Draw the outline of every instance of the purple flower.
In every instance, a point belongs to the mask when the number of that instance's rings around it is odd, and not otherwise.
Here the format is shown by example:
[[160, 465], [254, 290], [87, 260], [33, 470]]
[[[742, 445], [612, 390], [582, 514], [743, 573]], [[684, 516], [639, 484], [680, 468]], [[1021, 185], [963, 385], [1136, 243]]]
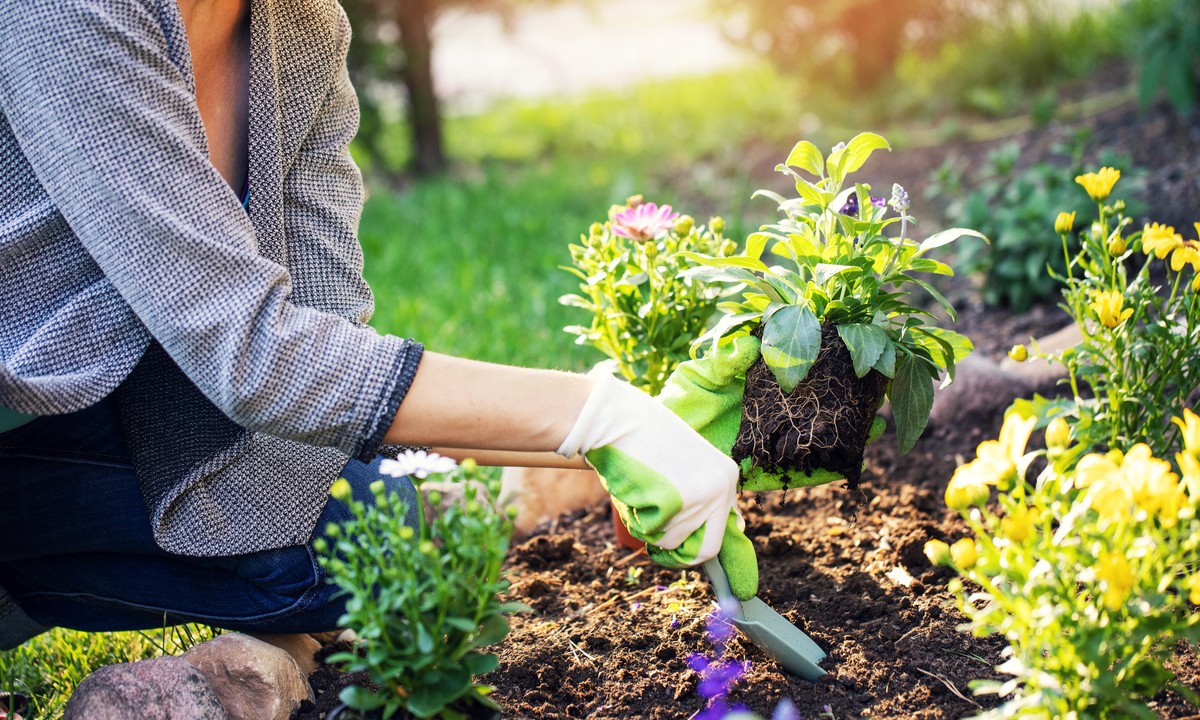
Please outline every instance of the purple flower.
[[659, 206], [652, 202], [648, 202], [616, 212], [611, 218], [613, 233], [619, 236], [638, 241], [645, 241], [658, 238], [672, 228], [680, 214], [673, 211], [670, 205]]
[[883, 208], [887, 206], [887, 201], [881, 197], [877, 198], [873, 197], [871, 199], [871, 203], [874, 207]]
[[891, 200], [888, 202], [896, 211], [902, 214], [910, 207], [910, 199], [908, 194], [902, 186], [897, 183], [893, 185]]
[[725, 644], [735, 634], [735, 629], [731, 621], [731, 614], [727, 614], [722, 607], [717, 609], [706, 619], [706, 631], [710, 640], [720, 654]]
[[857, 216], [859, 211], [859, 203], [857, 195], [852, 193], [840, 210], [841, 214], [853, 216]]
[[751, 664], [747, 661], [724, 661], [709, 664], [701, 673], [701, 680], [698, 686], [698, 693], [703, 697], [708, 699], [725, 697], [733, 686], [748, 670]]

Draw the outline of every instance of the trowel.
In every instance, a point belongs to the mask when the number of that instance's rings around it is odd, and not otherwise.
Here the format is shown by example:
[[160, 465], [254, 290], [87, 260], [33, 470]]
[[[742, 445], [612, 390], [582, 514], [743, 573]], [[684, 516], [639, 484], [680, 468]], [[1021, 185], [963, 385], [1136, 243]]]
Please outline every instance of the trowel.
[[709, 578], [721, 607], [732, 614], [731, 620], [754, 644], [779, 663], [789, 672], [805, 680], [814, 681], [827, 673], [817, 663], [827, 655], [810, 637], [756, 596], [744, 602], [738, 600], [731, 590], [727, 577], [718, 560], [714, 558], [702, 565]]

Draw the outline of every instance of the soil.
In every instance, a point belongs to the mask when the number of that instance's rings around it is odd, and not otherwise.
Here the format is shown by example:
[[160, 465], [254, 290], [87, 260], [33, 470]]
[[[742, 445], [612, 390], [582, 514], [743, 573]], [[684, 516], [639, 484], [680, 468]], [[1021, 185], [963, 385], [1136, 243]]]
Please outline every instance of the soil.
[[[728, 657], [750, 660], [750, 669], [729, 697], [767, 718], [781, 698], [791, 698], [803, 718], [907, 718], [933, 720], [968, 717], [997, 700], [971, 695], [971, 680], [996, 677], [1004, 641], [974, 637], [958, 628], [964, 620], [945, 588], [951, 571], [931, 567], [921, 548], [930, 537], [953, 540], [965, 533], [960, 519], [946, 509], [941, 496], [956, 464], [972, 457], [977, 444], [998, 434], [1003, 407], [944, 426], [931, 426], [908, 455], [898, 455], [892, 430], [866, 449], [866, 469], [856, 492], [841, 483], [803, 490], [742, 495], [741, 503], [761, 568], [760, 597], [829, 652], [822, 664], [829, 674], [816, 683], [795, 679], [739, 635], [728, 644]], [[515, 545], [509, 557], [510, 598], [530, 604], [536, 612], [514, 617], [510, 635], [497, 648], [501, 667], [487, 677], [507, 718], [690, 718], [704, 708], [688, 655], [711, 653], [704, 626], [713, 606], [712, 590], [699, 572], [664, 569], [617, 544], [607, 503], [555, 519]], [[1082, 126], [1090, 128], [1093, 149], [1114, 148], [1148, 171], [1143, 195], [1153, 219], [1189, 231], [1200, 212], [1200, 109], [1183, 118], [1161, 103], [1141, 111], [1131, 102], [1088, 118], [1034, 128], [1008, 139], [888, 152], [869, 164], [882, 178], [919, 188], [951, 152], [977, 159], [998, 144], [1015, 138], [1026, 149], [1022, 162], [1031, 162]], [[1060, 328], [1066, 319], [1054, 306], [1039, 306], [1020, 314], [982, 305], [977, 288], [961, 277], [944, 288], [961, 315], [955, 329], [974, 340], [977, 355], [996, 360], [1016, 341]], [[299, 720], [319, 719], [346, 678], [326, 668], [313, 677], [318, 703], [296, 715]], [[1180, 648], [1173, 667], [1183, 685], [1200, 691], [1200, 659], [1193, 648]], [[1176, 693], [1166, 693], [1153, 703], [1159, 718], [1197, 717], [1197, 711]]]

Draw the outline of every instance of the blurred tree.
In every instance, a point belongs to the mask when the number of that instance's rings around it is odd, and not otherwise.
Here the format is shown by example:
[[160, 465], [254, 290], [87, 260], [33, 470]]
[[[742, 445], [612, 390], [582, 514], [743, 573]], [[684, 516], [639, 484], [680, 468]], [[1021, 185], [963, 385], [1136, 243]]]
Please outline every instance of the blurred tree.
[[380, 168], [387, 167], [381, 132], [388, 121], [386, 106], [396, 103], [397, 80], [404, 92], [411, 137], [410, 171], [424, 175], [439, 173], [447, 167], [447, 158], [442, 135], [441, 112], [435, 89], [432, 62], [434, 42], [432, 30], [440, 14], [453, 7], [499, 13], [507, 25], [512, 23], [518, 5], [556, 0], [342, 0], [354, 32], [348, 61], [352, 78], [358, 91], [362, 118], [358, 141]]
[[873, 90], [892, 78], [897, 61], [905, 51], [937, 46], [940, 40], [957, 31], [971, 16], [972, 8], [1003, 1], [983, 0], [974, 3], [964, 0], [884, 0], [710, 0], [714, 8], [727, 19], [723, 30], [731, 40], [766, 56], [783, 71], [800, 74], [850, 92]]

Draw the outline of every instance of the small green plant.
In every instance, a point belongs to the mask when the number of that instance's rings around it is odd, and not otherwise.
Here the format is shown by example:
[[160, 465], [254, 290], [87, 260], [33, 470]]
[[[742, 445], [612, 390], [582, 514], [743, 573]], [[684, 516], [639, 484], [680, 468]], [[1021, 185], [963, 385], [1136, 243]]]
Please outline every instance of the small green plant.
[[[891, 400], [901, 451], [909, 451], [925, 427], [932, 404], [934, 383], [944, 371], [950, 381], [956, 365], [973, 347], [967, 338], [936, 325], [935, 315], [917, 306], [910, 293], [924, 289], [953, 320], [953, 306], [920, 274], [951, 275], [953, 269], [926, 254], [965, 235], [983, 238], [977, 231], [956, 228], [937, 233], [918, 243], [907, 235], [913, 223], [907, 191], [895, 184], [890, 201], [872, 195], [870, 186], [860, 183], [842, 189], [850, 175], [861, 168], [875, 150], [891, 148], [883, 136], [863, 132], [825, 156], [809, 141], [798, 142], [778, 170], [793, 179], [799, 197], [787, 198], [766, 189], [755, 193], [775, 200], [784, 218], [749, 235], [743, 253], [729, 257], [682, 253], [699, 265], [683, 275], [709, 283], [725, 283], [740, 291], [740, 298], [719, 304], [725, 315], [695, 343], [695, 348], [724, 345], [743, 335], [756, 334], [761, 338], [761, 357], [747, 373], [742, 432], [734, 446], [733, 460], [772, 470], [829, 470], [856, 482], [861, 472], [863, 449], [876, 423], [875, 414], [886, 394]], [[789, 416], [795, 421], [775, 423], [777, 430], [757, 430], [754, 423]], [[784, 264], [769, 264], [768, 250]]]
[[461, 483], [462, 498], [445, 504], [436, 492], [429, 492], [432, 520], [427, 522], [423, 506], [417, 529], [404, 524], [408, 504], [398, 495], [387, 492], [382, 481], [371, 484], [374, 502], [355, 501], [345, 480], [334, 483], [331, 493], [350, 507], [352, 518], [328, 528], [328, 537], [316, 540], [320, 563], [348, 600], [340, 625], [353, 629], [364, 645], [358, 652], [335, 653], [327, 661], [345, 665], [346, 671], [365, 671], [374, 688], [350, 686], [339, 696], [347, 706], [362, 711], [379, 709], [385, 719], [402, 710], [417, 718], [467, 718], [473, 704], [498, 709], [488, 695], [492, 688], [475, 681], [475, 677], [497, 668], [497, 657], [481, 649], [502, 640], [509, 630], [507, 614], [530, 609], [523, 604], [502, 602], [500, 596], [509, 586], [501, 571], [513, 529], [509, 514], [497, 504], [498, 480], [480, 481], [472, 460], [456, 466], [453, 461], [430, 454], [408, 452], [397, 461], [386, 461], [380, 470], [388, 474], [411, 477], [418, 486], [430, 476]]
[[634, 195], [625, 205], [611, 207], [608, 221], [593, 223], [579, 245], [569, 245], [573, 265], [563, 268], [581, 280], [580, 293], [561, 296], [560, 303], [587, 310], [592, 323], [564, 328], [577, 336], [577, 343], [595, 347], [616, 363], [616, 369], [623, 378], [651, 395], [657, 395], [675, 366], [688, 357], [689, 343], [703, 331], [716, 311], [719, 290], [683, 273], [695, 264], [683, 253], [692, 252], [724, 258], [734, 252], [737, 244], [723, 237], [724, 221], [719, 217], [712, 218], [707, 225], [697, 225], [690, 216], [678, 214], [668, 205], [659, 206]]
[[[1198, 705], [1196, 692], [1175, 682], [1167, 664], [1179, 641], [1200, 641], [1200, 618], [1187, 603], [1200, 603], [1200, 574], [1193, 563], [1200, 548], [1200, 417], [1188, 411], [1174, 421], [1183, 435], [1178, 474], [1144, 444], [1100, 454], [1072, 442], [1070, 426], [1059, 417], [1046, 430], [1046, 451], [1024, 452], [1037, 418], [1010, 411], [999, 438], [981, 443], [976, 458], [958, 468], [946, 488], [946, 505], [960, 512], [971, 533], [950, 545], [940, 539], [927, 542], [925, 552], [934, 564], [952, 566], [960, 577], [951, 580], [951, 588], [975, 635], [1002, 635], [1009, 644], [1001, 671], [1012, 676], [1007, 682], [979, 681], [973, 684], [976, 693], [994, 693], [1010, 699], [998, 708], [980, 715], [984, 718], [1156, 718], [1147, 701], [1168, 686]], [[1036, 458], [1046, 465], [1034, 481], [1026, 476]], [[991, 487], [1000, 490], [991, 502]]]
[[[1022, 311], [1037, 303], [1056, 298], [1061, 286], [1053, 275], [1065, 272], [1065, 257], [1059, 239], [1045, 232], [1046, 224], [1060, 212], [1082, 217], [1090, 207], [1087, 197], [1080, 194], [1071, 176], [1082, 171], [1081, 160], [1085, 137], [1080, 135], [1067, 145], [1054, 149], [1055, 157], [1018, 169], [1021, 150], [1017, 143], [1007, 143], [989, 152], [978, 177], [969, 178], [961, 162], [954, 158], [948, 159], [933, 175], [929, 195], [931, 200], [941, 205], [949, 222], [979, 229], [992, 240], [991, 246], [981, 249], [974, 244], [961, 246], [956, 263], [963, 271], [981, 277], [981, 295], [987, 304]], [[1102, 160], [1129, 173], [1129, 162], [1105, 153]], [[1070, 252], [1078, 250], [1078, 243], [1072, 238]]]
[[1057, 354], [1042, 353], [1033, 343], [1029, 357], [1057, 361], [1067, 368], [1070, 397], [1052, 401], [1040, 398], [1020, 403], [1021, 411], [1037, 415], [1045, 422], [1058, 415], [1069, 421], [1082, 446], [1124, 450], [1141, 441], [1162, 457], [1179, 449], [1181, 431], [1171, 418], [1200, 384], [1200, 366], [1195, 361], [1195, 350], [1200, 344], [1200, 240], [1186, 239], [1173, 228], [1152, 222], [1133, 232], [1124, 201], [1109, 198], [1122, 173], [1109, 166], [1077, 177], [1096, 207], [1095, 221], [1083, 223], [1085, 229], [1075, 239], [1071, 221], [1056, 222], [1066, 270], [1060, 277], [1064, 307], [1083, 336], [1080, 343]]

